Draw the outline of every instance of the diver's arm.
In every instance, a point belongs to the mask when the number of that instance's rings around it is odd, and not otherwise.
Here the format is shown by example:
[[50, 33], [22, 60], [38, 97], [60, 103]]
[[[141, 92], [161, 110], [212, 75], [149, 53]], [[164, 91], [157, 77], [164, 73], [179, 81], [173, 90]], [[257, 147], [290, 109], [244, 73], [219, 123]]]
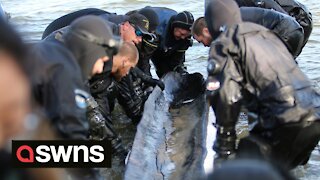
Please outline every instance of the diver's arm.
[[86, 116], [86, 109], [85, 105], [83, 101], [84, 97], [87, 93], [83, 90], [84, 88], [80, 81], [76, 81], [74, 77], [67, 71], [67, 68], [62, 68], [62, 66], [57, 66], [50, 69], [48, 77], [49, 81], [39, 88], [41, 88], [42, 101], [45, 107], [48, 111], [48, 116], [52, 121], [60, 136], [66, 139], [87, 139], [89, 127], [88, 122]]
[[[257, 7], [259, 7], [268, 9], [272, 9], [279, 12], [286, 14], [288, 13], [278, 4], [278, 3], [273, 0], [255, 0], [257, 5], [258, 5]], [[259, 4], [260, 4], [261, 4], [260, 7]]]
[[141, 71], [139, 68], [135, 67], [131, 69], [132, 72], [134, 76], [135, 76], [139, 78], [144, 82], [150, 85], [154, 86], [158, 85], [163, 91], [164, 89], [164, 85], [162, 81], [160, 80], [154, 79], [150, 76]]
[[[211, 46], [210, 53], [210, 58], [208, 68], [209, 80], [207, 88], [214, 92], [211, 95], [210, 99], [212, 107], [215, 113], [216, 118], [217, 136], [213, 147], [217, 154], [218, 158], [226, 159], [235, 152], [236, 134], [235, 127], [240, 111], [240, 102], [242, 98], [241, 93], [241, 89], [240, 82], [243, 80], [234, 61], [229, 53], [231, 51], [227, 48], [231, 47], [228, 42], [223, 43], [217, 42]], [[209, 87], [210, 79], [216, 80], [216, 82], [220, 82], [220, 85], [211, 86], [211, 90]]]
[[217, 134], [215, 142], [213, 148], [216, 152], [219, 158], [227, 159], [231, 155], [235, 153], [236, 133], [235, 127], [240, 111], [240, 105], [239, 101], [235, 103], [233, 98], [237, 96], [239, 88], [236, 83], [229, 79], [222, 82], [223, 86], [217, 93], [217, 94], [213, 96], [211, 103], [216, 116], [216, 122]]
[[191, 37], [189, 37], [183, 41], [184, 42], [179, 45], [176, 45], [179, 47], [176, 50], [176, 51], [172, 58], [174, 59], [173, 64], [174, 62], [174, 71], [182, 74], [187, 73], [187, 69], [185, 65], [184, 66], [185, 58], [185, 54], [189, 47], [191, 47], [193, 45], [193, 41]]
[[127, 152], [123, 145], [121, 140], [115, 131], [114, 132], [113, 126], [111, 123], [111, 117], [109, 116], [108, 115], [106, 120], [99, 110], [99, 106], [92, 96], [88, 96], [86, 100], [87, 104], [88, 104], [87, 111], [87, 116], [89, 121], [90, 127], [90, 139], [96, 140], [100, 140], [107, 139], [111, 141], [112, 148], [113, 152], [113, 154], [117, 154], [125, 156]]
[[241, 7], [256, 7], [268, 9], [274, 9], [274, 10], [282, 13], [287, 14], [287, 13], [278, 3], [273, 0], [236, 0], [236, 1], [240, 8]]

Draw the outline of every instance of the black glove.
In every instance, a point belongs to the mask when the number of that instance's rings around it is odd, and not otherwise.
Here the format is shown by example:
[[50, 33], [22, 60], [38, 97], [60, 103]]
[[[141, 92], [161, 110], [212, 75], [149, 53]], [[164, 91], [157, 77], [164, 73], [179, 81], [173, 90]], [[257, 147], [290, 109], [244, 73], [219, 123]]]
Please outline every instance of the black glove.
[[165, 89], [165, 85], [164, 84], [161, 80], [155, 79], [151, 79], [149, 80], [147, 81], [149, 82], [145, 82], [148, 84], [154, 87], [157, 86], [159, 86], [161, 90], [164, 90]]
[[216, 153], [216, 155], [215, 159], [218, 159], [216, 160], [221, 161], [226, 160], [235, 155], [236, 147], [235, 149], [236, 141], [236, 135], [235, 128], [233, 127], [225, 127], [219, 126], [217, 129], [217, 137], [213, 147], [213, 149]]
[[173, 71], [178, 72], [178, 73], [183, 75], [188, 74], [187, 69], [184, 65], [179, 65], [175, 67]]
[[157, 84], [156, 82], [157, 86], [159, 86], [162, 91], [165, 89], [165, 85], [161, 80], [157, 80]]

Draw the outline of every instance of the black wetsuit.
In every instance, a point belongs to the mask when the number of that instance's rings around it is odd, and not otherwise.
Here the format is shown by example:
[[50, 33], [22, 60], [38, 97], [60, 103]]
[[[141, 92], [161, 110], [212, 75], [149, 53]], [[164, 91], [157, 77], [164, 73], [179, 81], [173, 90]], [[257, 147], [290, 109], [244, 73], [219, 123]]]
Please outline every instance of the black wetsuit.
[[33, 45], [30, 57], [30, 61], [33, 65], [33, 91], [36, 102], [44, 108], [47, 116], [54, 125], [61, 137], [68, 139], [87, 139], [89, 130], [89, 125], [86, 116], [86, 105], [83, 101], [84, 97], [81, 93], [86, 91], [83, 82], [80, 68], [71, 52], [61, 43], [57, 42], [40, 42], [40, 43]]
[[303, 28], [298, 24], [294, 18], [285, 14], [277, 12], [273, 10], [259, 8], [253, 7], [243, 7], [240, 8], [242, 19], [243, 21], [256, 23], [261, 25], [271, 30], [281, 38], [281, 39], [286, 45], [294, 57], [296, 57], [300, 54], [302, 50], [302, 46], [304, 38]]
[[[269, 151], [264, 155], [269, 156], [291, 168], [304, 163], [307, 161], [313, 149], [317, 144], [320, 138], [320, 95], [313, 89], [310, 81], [303, 73], [294, 61], [291, 55], [287, 49], [277, 36], [262, 26], [251, 23], [243, 22], [228, 17], [227, 12], [239, 12], [234, 17], [241, 16], [237, 5], [231, 6], [233, 0], [226, 0], [210, 4], [206, 12], [206, 20], [210, 32], [212, 36], [220, 34], [211, 46], [209, 55], [210, 63], [215, 62], [216, 66], [209, 66], [210, 79], [215, 77], [220, 83], [220, 87], [213, 95], [211, 101], [216, 117], [216, 122], [218, 130], [214, 148], [219, 155], [227, 157], [235, 151], [235, 145], [236, 139], [235, 128], [241, 107], [245, 107], [248, 111], [251, 122], [251, 126], [250, 136], [254, 136], [266, 142], [267, 146], [261, 146], [260, 150]], [[221, 33], [220, 27], [225, 23], [229, 26]], [[222, 6], [218, 3], [229, 3]]]
[[186, 50], [192, 45], [192, 41], [190, 36], [184, 40], [177, 40], [174, 38], [173, 31], [172, 23], [177, 13], [173, 10], [167, 8], [157, 7], [147, 7], [153, 9], [157, 13], [160, 23], [157, 28], [156, 32], [160, 40], [160, 44], [156, 51], [153, 54], [151, 58], [152, 61], [155, 66], [157, 75], [161, 78], [162, 76], [171, 71], [184, 71], [185, 54]]
[[[32, 67], [32, 90], [35, 101], [43, 110], [53, 127], [56, 131], [59, 138], [75, 140], [89, 140], [89, 122], [87, 116], [87, 106], [86, 99], [89, 95], [89, 89], [84, 86], [80, 68], [72, 53], [61, 43], [44, 41], [32, 46], [29, 56], [29, 62]], [[93, 169], [74, 169], [70, 171], [73, 177], [88, 179], [100, 179], [99, 173]]]
[[116, 92], [114, 92], [114, 85], [112, 84], [113, 80], [111, 76], [112, 64], [112, 60], [110, 60], [105, 63], [104, 68], [104, 73], [99, 75], [95, 75], [89, 82], [90, 90], [90, 92], [97, 102], [99, 106], [99, 108], [103, 115], [105, 119], [109, 121], [110, 122], [112, 122], [111, 118], [111, 114], [110, 114], [114, 107], [114, 105], [115, 95], [111, 95]]
[[276, 10], [276, 11], [287, 14], [295, 18], [298, 23], [303, 27], [304, 31], [304, 39], [302, 47], [303, 48], [307, 42], [311, 34], [313, 28], [313, 24], [312, 15], [308, 8], [299, 2], [295, 0], [236, 0], [236, 1], [240, 7], [244, 6], [249, 7], [259, 7], [263, 8]]

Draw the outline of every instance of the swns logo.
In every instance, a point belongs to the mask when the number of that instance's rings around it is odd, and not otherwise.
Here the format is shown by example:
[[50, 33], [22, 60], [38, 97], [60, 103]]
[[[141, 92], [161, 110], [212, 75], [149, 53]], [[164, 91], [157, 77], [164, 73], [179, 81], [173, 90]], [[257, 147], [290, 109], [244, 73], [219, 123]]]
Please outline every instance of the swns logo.
[[69, 140], [68, 141], [62, 140], [60, 141], [12, 141], [12, 157], [13, 165], [18, 168], [60, 168], [103, 168], [101, 167], [110, 168], [111, 166], [111, 142], [106, 140], [102, 141]]

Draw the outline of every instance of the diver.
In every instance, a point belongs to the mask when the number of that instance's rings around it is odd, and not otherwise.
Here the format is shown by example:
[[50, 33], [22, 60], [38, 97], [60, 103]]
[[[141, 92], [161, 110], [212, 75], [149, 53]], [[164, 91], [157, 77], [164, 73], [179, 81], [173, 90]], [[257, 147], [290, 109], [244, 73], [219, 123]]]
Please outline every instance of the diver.
[[[207, 88], [210, 101], [216, 117], [217, 136], [213, 147], [217, 154], [216, 160], [225, 160], [233, 158], [243, 147], [244, 142], [251, 142], [259, 147], [258, 149], [264, 158], [274, 160], [281, 163], [288, 169], [307, 163], [312, 151], [318, 143], [320, 138], [320, 95], [313, 89], [310, 81], [295, 63], [289, 51], [276, 35], [260, 25], [242, 21], [239, 7], [234, 0], [211, 0], [205, 12], [205, 19], [211, 36], [214, 41], [211, 46], [209, 54]], [[237, 149], [236, 142], [237, 137], [235, 127], [242, 107], [248, 111], [250, 134], [247, 138], [241, 139]]]
[[[128, 75], [118, 82], [116, 81], [109, 86], [105, 83], [104, 76], [96, 76], [90, 81], [92, 94], [98, 102], [101, 111], [103, 115], [107, 119], [109, 113], [113, 110], [116, 98], [125, 111], [128, 117], [134, 120], [139, 120], [142, 115], [144, 103], [151, 91], [153, 87], [157, 85], [163, 89], [164, 87], [162, 82], [151, 77], [149, 61], [146, 63], [138, 63], [138, 68], [140, 64], [143, 69], [148, 69], [144, 72], [150, 72], [146, 75], [136, 68], [132, 69]], [[137, 47], [139, 51], [139, 62], [146, 62], [145, 58], [149, 58], [157, 45], [157, 38], [153, 34], [148, 32], [150, 26], [149, 20], [141, 14], [145, 13], [149, 17], [150, 11], [140, 11], [143, 13], [132, 13], [129, 15], [118, 15], [113, 13], [109, 13], [102, 10], [89, 8], [91, 9], [85, 9], [74, 12], [61, 17], [51, 23], [46, 30], [46, 34], [50, 33], [49, 30], [54, 32], [47, 36], [44, 34], [45, 39], [53, 39], [57, 36], [61, 36], [68, 28], [66, 22], [71, 22], [78, 17], [84, 16], [89, 14], [98, 15], [106, 21], [108, 25], [113, 31], [113, 35], [119, 35], [124, 42], [133, 42]], [[157, 22], [153, 22], [151, 27], [154, 27]], [[55, 30], [60, 27], [62, 29]]]
[[[191, 39], [189, 39], [190, 33], [190, 28], [193, 22], [193, 18], [192, 14], [188, 12], [184, 12], [177, 14], [177, 12], [171, 9], [160, 7], [152, 7], [148, 6], [141, 9], [128, 12], [127, 14], [130, 15], [137, 13], [141, 14], [148, 18], [149, 22], [149, 33], [156, 35], [151, 42], [144, 36], [139, 50], [140, 55], [138, 66], [140, 69], [136, 68], [118, 85], [119, 95], [117, 99], [124, 109], [127, 115], [132, 119], [134, 123], [138, 123], [142, 116], [145, 101], [146, 101], [154, 86], [157, 85], [163, 90], [165, 85], [160, 81], [151, 78], [150, 68], [150, 64], [149, 60], [151, 59], [155, 65], [158, 76], [160, 78], [166, 73], [170, 71], [177, 71], [184, 74], [186, 71], [184, 66], [185, 52], [191, 44]], [[135, 91], [127, 91], [131, 89]], [[165, 47], [168, 50], [164, 50]], [[144, 76], [142, 72], [146, 74]]]
[[185, 53], [188, 48], [192, 46], [191, 31], [191, 27], [194, 21], [193, 15], [190, 12], [186, 11], [177, 14], [176, 12], [172, 10], [167, 8], [155, 7], [147, 7], [153, 9], [157, 13], [159, 21], [159, 25], [156, 30], [156, 34], [159, 36], [160, 44], [152, 55], [151, 59], [156, 69], [156, 72], [159, 78], [163, 77], [167, 73], [171, 71], [175, 71], [181, 73], [187, 73], [185, 65], [184, 67], [185, 57]]
[[[242, 20], [246, 22], [250, 22], [258, 24], [263, 26], [270, 30], [280, 37], [280, 39], [284, 42], [288, 49], [295, 58], [301, 53], [304, 36], [302, 27], [295, 21], [295, 19], [287, 15], [271, 10], [259, 8], [251, 7], [241, 7], [240, 9]], [[204, 18], [202, 17], [196, 20], [192, 28], [192, 34], [195, 39], [200, 42], [205, 46], [209, 47], [212, 41], [212, 38], [209, 32]]]
[[302, 47], [303, 48], [307, 42], [311, 34], [313, 28], [313, 24], [312, 15], [308, 8], [296, 0], [235, 0], [238, 4], [241, 7], [245, 6], [246, 7], [256, 7], [268, 9], [271, 9], [294, 17], [304, 30], [304, 38], [303, 42]]
[[150, 57], [155, 66], [158, 77], [161, 78], [165, 74], [170, 71], [175, 71], [185, 73], [186, 69], [184, 65], [185, 57], [185, 52], [192, 44], [190, 29], [194, 21], [193, 16], [190, 12], [185, 11], [178, 14], [175, 10], [163, 7], [155, 7], [147, 6], [139, 10], [130, 11], [128, 14], [137, 12], [144, 15], [149, 19], [150, 23], [150, 33], [156, 34], [156, 41], [144, 43], [150, 46], [143, 46], [143, 47], [148, 47], [148, 56], [144, 57], [144, 65], [149, 67], [149, 69], [145, 68], [141, 68], [145, 73], [150, 74], [150, 66], [149, 61]]
[[128, 12], [126, 15], [129, 15], [134, 13], [138, 13], [144, 16], [148, 19], [149, 23], [149, 27], [148, 29], [149, 33], [153, 34], [155, 36], [146, 37], [142, 38], [142, 42], [138, 45], [137, 46], [139, 50], [139, 59], [137, 67], [144, 73], [151, 77], [152, 76], [150, 70], [151, 69], [150, 60], [152, 55], [159, 45], [160, 41], [158, 36], [156, 34], [156, 30], [160, 22], [157, 13], [151, 8], [146, 7], [141, 9]]

